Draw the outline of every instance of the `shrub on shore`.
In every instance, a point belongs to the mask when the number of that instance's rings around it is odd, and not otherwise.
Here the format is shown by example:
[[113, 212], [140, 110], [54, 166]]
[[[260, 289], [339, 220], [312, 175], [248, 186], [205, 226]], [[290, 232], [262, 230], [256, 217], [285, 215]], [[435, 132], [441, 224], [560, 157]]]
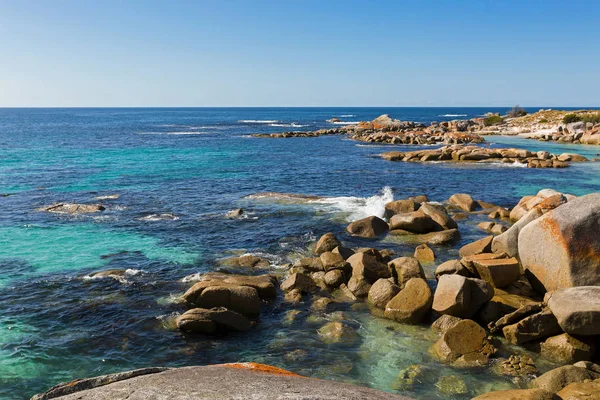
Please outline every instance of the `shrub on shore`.
[[539, 120], [538, 123], [547, 123], [550, 121], [546, 118], [543, 118]]
[[511, 118], [521, 117], [526, 115], [528, 114], [527, 111], [518, 105], [515, 105], [507, 114], [508, 117]]
[[581, 118], [581, 120], [587, 123], [591, 123], [596, 124], [600, 123], [600, 111], [599, 113], [591, 114], [586, 115]]
[[563, 118], [563, 123], [566, 124], [577, 122], [581, 121], [581, 117], [576, 114], [572, 113], [568, 113], [570, 114], [566, 114]]
[[494, 116], [490, 116], [484, 119], [484, 125], [487, 126], [491, 126], [500, 124], [504, 121], [502, 117], [497, 115], [492, 115]]

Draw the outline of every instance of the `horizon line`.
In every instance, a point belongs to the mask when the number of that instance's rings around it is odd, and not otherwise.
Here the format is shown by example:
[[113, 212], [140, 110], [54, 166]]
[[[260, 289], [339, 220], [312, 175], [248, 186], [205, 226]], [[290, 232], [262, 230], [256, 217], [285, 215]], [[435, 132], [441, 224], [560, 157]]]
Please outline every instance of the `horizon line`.
[[345, 106], [341, 105], [331, 106], [238, 106], [166, 106], [75, 106], [0, 106], [0, 109], [142, 109], [146, 108], [167, 109], [179, 109], [183, 108], [194, 109], [208, 109], [231, 108], [244, 108], [248, 109], [271, 108], [508, 108], [516, 106], [527, 108], [578, 109], [600, 109], [600, 105], [596, 106], [584, 105], [575, 106], [555, 105], [554, 106], [548, 105], [523, 105], [517, 104], [515, 105], [480, 105], [476, 106], [464, 105], [434, 105], [430, 106], [416, 105], [407, 105], [403, 106], [393, 105], [361, 106]]

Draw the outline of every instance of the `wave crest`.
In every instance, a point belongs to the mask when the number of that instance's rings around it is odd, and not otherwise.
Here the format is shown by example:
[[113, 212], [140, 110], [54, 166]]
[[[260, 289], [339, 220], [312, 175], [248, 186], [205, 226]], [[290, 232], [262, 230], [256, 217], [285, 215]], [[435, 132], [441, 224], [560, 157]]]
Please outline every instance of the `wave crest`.
[[391, 202], [394, 198], [392, 190], [389, 186], [385, 186], [379, 193], [373, 196], [364, 198], [351, 196], [349, 197], [336, 197], [326, 198], [310, 201], [314, 204], [322, 204], [331, 211], [346, 213], [345, 219], [350, 222], [363, 218], [371, 216], [375, 216], [383, 218], [385, 211], [385, 204]]

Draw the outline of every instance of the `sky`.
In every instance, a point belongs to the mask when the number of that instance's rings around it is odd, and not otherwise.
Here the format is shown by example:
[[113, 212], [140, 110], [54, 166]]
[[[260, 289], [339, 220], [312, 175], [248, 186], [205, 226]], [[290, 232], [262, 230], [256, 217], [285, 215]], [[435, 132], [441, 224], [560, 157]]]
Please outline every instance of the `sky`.
[[270, 1], [200, 0], [193, 1], [111, 0], [0, 0], [0, 107], [261, 106], [513, 106], [600, 106], [600, 1], [508, 0], [417, 1], [287, 0]]

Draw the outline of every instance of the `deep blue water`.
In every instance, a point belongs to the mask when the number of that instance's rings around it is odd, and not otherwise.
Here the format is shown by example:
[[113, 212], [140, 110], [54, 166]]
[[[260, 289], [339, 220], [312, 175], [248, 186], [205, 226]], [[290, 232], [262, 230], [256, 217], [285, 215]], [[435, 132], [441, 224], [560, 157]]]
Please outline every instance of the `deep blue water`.
[[[347, 121], [370, 120], [386, 112], [399, 119], [426, 122], [477, 117], [487, 112], [505, 112], [507, 108], [261, 108], [147, 109], [0, 109], [0, 194], [0, 264], [0, 398], [26, 398], [64, 380], [154, 365], [176, 366], [236, 361], [263, 361], [307, 375], [354, 382], [387, 390], [400, 369], [415, 363], [430, 365], [437, 373], [457, 374], [470, 383], [469, 396], [493, 387], [511, 387], [511, 383], [483, 372], [465, 373], [441, 369], [425, 352], [434, 339], [427, 328], [407, 327], [370, 317], [366, 310], [346, 310], [362, 338], [358, 346], [329, 346], [319, 342], [315, 332], [325, 319], [314, 317], [287, 324], [284, 317], [290, 308], [279, 301], [265, 307], [261, 322], [252, 332], [220, 338], [190, 337], [173, 330], [169, 318], [184, 309], [172, 301], [191, 285], [180, 281], [185, 276], [218, 268], [218, 260], [230, 254], [258, 253], [272, 260], [273, 268], [306, 254], [309, 243], [324, 232], [333, 231], [349, 246], [372, 246], [392, 248], [400, 255], [412, 255], [414, 246], [389, 240], [369, 241], [348, 237], [343, 230], [350, 220], [377, 212], [386, 201], [423, 193], [440, 202], [457, 192], [471, 193], [476, 198], [510, 207], [523, 195], [548, 187], [579, 195], [600, 190], [600, 163], [578, 164], [566, 169], [539, 170], [493, 165], [471, 165], [391, 163], [376, 157], [382, 151], [413, 147], [367, 145], [339, 136], [284, 139], [252, 139], [248, 134], [292, 130], [310, 130], [332, 126], [324, 121], [335, 116]], [[102, 201], [108, 209], [99, 215], [59, 216], [34, 210], [58, 201], [95, 202], [94, 196], [120, 194], [119, 199]], [[569, 151], [591, 156], [600, 152], [599, 147], [555, 144], [503, 137], [487, 137], [492, 144], [558, 152]], [[284, 203], [265, 199], [244, 199], [247, 195], [265, 191], [324, 195], [324, 201], [307, 204]], [[460, 223], [463, 239], [456, 247], [436, 249], [441, 261], [455, 256], [460, 245], [485, 235], [475, 228], [479, 216]], [[123, 282], [110, 279], [85, 279], [90, 272], [112, 268], [140, 271]], [[438, 396], [433, 381], [406, 394], [432, 398]], [[239, 221], [223, 218], [224, 212], [242, 206], [249, 216]], [[149, 221], [142, 218], [159, 213], [175, 213], [177, 220]], [[299, 349], [306, 353], [300, 361], [286, 355]]]

